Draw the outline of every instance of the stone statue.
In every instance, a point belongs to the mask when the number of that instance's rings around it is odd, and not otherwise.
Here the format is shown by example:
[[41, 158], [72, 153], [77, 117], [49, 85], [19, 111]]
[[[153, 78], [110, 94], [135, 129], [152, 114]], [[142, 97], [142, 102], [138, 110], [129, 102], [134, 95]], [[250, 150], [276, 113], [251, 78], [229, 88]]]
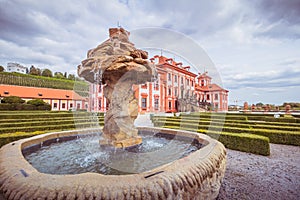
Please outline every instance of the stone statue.
[[134, 121], [137, 117], [138, 113], [138, 102], [134, 95], [133, 86], [135, 84], [143, 84], [147, 82], [154, 81], [157, 77], [157, 73], [153, 64], [147, 60], [149, 54], [145, 51], [141, 50], [135, 48], [133, 43], [129, 42], [129, 32], [122, 28], [109, 28], [109, 35], [110, 38], [95, 48], [88, 51], [87, 58], [78, 67], [78, 75], [91, 83], [105, 84], [104, 89], [104, 95], [109, 103], [109, 107], [104, 120], [105, 124], [103, 130], [103, 139], [99, 144], [111, 145], [118, 148], [124, 148], [134, 146], [139, 144], [143, 141], [138, 135], [138, 131], [134, 126]]

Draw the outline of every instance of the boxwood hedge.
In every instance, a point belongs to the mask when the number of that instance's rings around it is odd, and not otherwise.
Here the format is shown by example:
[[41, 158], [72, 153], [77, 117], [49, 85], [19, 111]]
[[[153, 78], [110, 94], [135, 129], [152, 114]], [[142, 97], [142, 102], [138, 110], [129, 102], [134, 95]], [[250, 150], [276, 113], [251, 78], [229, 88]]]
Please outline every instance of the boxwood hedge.
[[230, 149], [257, 154], [266, 156], [270, 155], [270, 151], [269, 138], [263, 136], [251, 134], [242, 134], [234, 133], [222, 132], [207, 130], [197, 130], [190, 128], [182, 127], [178, 128], [177, 126], [162, 126], [166, 128], [180, 129], [185, 130], [194, 131], [206, 134], [216, 139], [222, 143], [224, 144], [224, 146]]

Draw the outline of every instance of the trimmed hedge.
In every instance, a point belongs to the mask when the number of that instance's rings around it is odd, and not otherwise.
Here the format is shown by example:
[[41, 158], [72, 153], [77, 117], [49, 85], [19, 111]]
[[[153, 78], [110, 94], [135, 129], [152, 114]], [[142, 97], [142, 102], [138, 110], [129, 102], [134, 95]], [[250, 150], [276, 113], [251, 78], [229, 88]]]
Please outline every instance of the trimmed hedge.
[[[270, 142], [274, 143], [292, 145], [296, 145], [300, 146], [300, 128], [299, 123], [297, 118], [289, 117], [291, 118], [275, 118], [269, 114], [268, 116], [262, 115], [253, 116], [248, 114], [246, 119], [242, 120], [237, 117], [236, 120], [228, 119], [228, 116], [224, 119], [224, 114], [222, 114], [223, 117], [211, 117], [216, 114], [205, 114], [186, 114], [179, 117], [152, 116], [152, 120], [155, 126], [170, 127], [201, 132], [222, 131], [223, 133], [227, 133], [241, 135], [241, 134], [256, 135], [268, 137]], [[253, 121], [248, 121], [250, 119]]]
[[13, 110], [11, 111], [20, 110], [51, 110], [51, 105], [39, 105], [37, 106], [29, 104], [14, 104], [16, 103], [12, 104], [2, 103], [0, 105], [0, 110]]
[[[38, 120], [34, 121], [26, 122], [6, 123], [0, 123], [0, 134], [1, 132], [1, 128], [18, 127], [35, 126], [40, 126], [53, 125], [57, 125], [70, 124], [74, 123], [74, 120], [76, 123], [91, 122], [96, 122], [94, 121], [89, 120], [91, 119], [81, 118], [79, 119], [71, 119], [67, 120], [63, 119], [59, 120], [54, 120], [42, 121]], [[99, 124], [102, 125], [105, 123], [101, 120], [99, 120]]]
[[157, 116], [153, 116], [152, 118], [152, 122], [155, 123], [158, 121], [181, 121], [187, 121], [194, 122], [198, 123], [199, 121], [203, 122], [212, 123], [218, 123], [216, 122], [223, 123], [229, 123], [249, 125], [259, 125], [272, 126], [276, 126], [283, 127], [281, 126], [288, 127], [295, 127], [299, 128], [299, 123], [294, 123], [278, 122], [274, 122], [258, 121], [254, 121], [236, 120], [230, 120], [226, 119], [225, 121], [221, 119], [208, 119], [210, 118], [199, 119], [184, 117], [186, 118], [176, 117], [171, 117]]
[[265, 116], [248, 116], [248, 120], [258, 121], [275, 122], [293, 123], [300, 123], [300, 119], [298, 118], [292, 118], [294, 117], [288, 118], [283, 117], [277, 118]]
[[16, 111], [11, 111], [9, 112], [0, 112], [0, 147], [3, 145], [20, 139], [29, 137], [51, 131], [58, 131], [74, 129], [87, 128], [95, 127], [104, 125], [104, 113], [99, 113], [95, 115], [90, 113], [84, 112], [54, 112], [36, 111], [32, 112], [24, 111], [20, 112]]
[[15, 141], [25, 138], [31, 137], [37, 135], [45, 133], [45, 131], [36, 131], [34, 132], [27, 133], [25, 132], [18, 132], [7, 134], [0, 134], [0, 148], [4, 145], [12, 142]]
[[[19, 119], [0, 119], [0, 127], [2, 123], [3, 124], [12, 124], [12, 125], [17, 123], [28, 122], [47, 121], [51, 122], [52, 121], [71, 120], [75, 121], [73, 120], [75, 119], [77, 123], [78, 120], [88, 119], [90, 118], [84, 117], [80, 117], [81, 116], [74, 118], [75, 117], [66, 117], [60, 118], [62, 117], [48, 118], [37, 118]], [[104, 118], [102, 117], [98, 117], [99, 121], [104, 121]]]
[[101, 116], [103, 117], [104, 116], [103, 113], [99, 113], [91, 114], [92, 113], [81, 111], [83, 112], [77, 112], [61, 111], [59, 112], [53, 111], [14, 111], [11, 111], [7, 112], [1, 112], [0, 115], [0, 120], [3, 119], [15, 119], [34, 118], [45, 118], [70, 117], [76, 117], [74, 118], [81, 117]]
[[43, 113], [39, 112], [35, 113], [36, 112], [29, 114], [31, 113], [23, 112], [25, 113], [21, 112], [20, 113], [6, 114], [0, 114], [0, 119], [16, 119], [33, 118], [45, 118], [66, 117], [88, 116], [90, 116], [84, 112], [83, 112], [79, 114], [74, 114], [71, 112], [65, 112], [59, 113], [53, 112], [55, 113], [49, 112]]
[[258, 129], [278, 130], [289, 131], [300, 131], [300, 127], [299, 124], [292, 124], [292, 126], [289, 125], [291, 124], [284, 123], [283, 122], [281, 126], [273, 123], [258, 123], [260, 124], [254, 123], [248, 123], [240, 121], [237, 122], [233, 121], [218, 121], [210, 120], [212, 121], [206, 120], [193, 120], [189, 119], [171, 118], [164, 118], [160, 119], [157, 119], [153, 120], [154, 125], [159, 124], [157, 125], [169, 122], [189, 123], [203, 125], [220, 126], [235, 127], [239, 128]]
[[213, 114], [202, 113], [204, 114], [180, 114], [180, 117], [183, 118], [190, 118], [203, 119], [207, 118], [214, 119], [222, 119], [226, 120], [224, 119], [231, 120], [247, 120], [247, 116], [243, 116], [235, 115], [229, 116], [224, 113], [220, 114], [211, 113]]
[[220, 142], [224, 144], [224, 146], [230, 149], [257, 154], [266, 156], [270, 155], [270, 151], [269, 138], [264, 136], [249, 134], [239, 134], [233, 133], [223, 132], [220, 134], [212, 132], [208, 132], [207, 135], [208, 135], [220, 141]]
[[[230, 149], [257, 154], [266, 156], [270, 155], [270, 151], [269, 138], [267, 137], [257, 135], [249, 134], [242, 134], [223, 132], [196, 130], [191, 128], [181, 127], [179, 129], [193, 131], [203, 133], [208, 135], [213, 138], [217, 139], [219, 141], [224, 144], [224, 146]], [[176, 126], [164, 126], [162, 127], [167, 128], [177, 129], [179, 128]]]
[[1, 128], [0, 129], [0, 134], [5, 133], [24, 132], [28, 132], [41, 131], [45, 131], [58, 129], [65, 130], [72, 129], [80, 127], [80, 128], [95, 127], [96, 127], [100, 124], [96, 123], [80, 123], [76, 124], [72, 123], [72, 124], [51, 125], [43, 126], [37, 126], [19, 127]]
[[300, 146], [300, 132], [292, 131], [288, 131], [260, 129], [239, 128], [237, 127], [230, 127], [219, 125], [221, 126], [209, 125], [202, 125], [198, 123], [189, 123], [177, 121], [167, 121], [163, 122], [157, 122], [153, 124], [156, 126], [168, 126], [175, 127], [183, 129], [203, 130], [216, 131], [220, 131], [239, 134], [243, 133], [259, 135], [268, 137], [269, 138], [271, 143], [294, 145]]

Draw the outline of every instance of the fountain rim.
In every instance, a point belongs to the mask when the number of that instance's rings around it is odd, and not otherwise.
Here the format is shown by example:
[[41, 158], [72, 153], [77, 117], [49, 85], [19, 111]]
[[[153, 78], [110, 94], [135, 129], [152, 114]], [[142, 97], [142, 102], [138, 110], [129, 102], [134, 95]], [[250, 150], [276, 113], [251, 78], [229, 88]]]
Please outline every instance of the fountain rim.
[[[103, 129], [95, 128], [89, 128], [91, 129], [70, 130], [66, 131], [52, 132], [40, 135], [38, 135], [12, 142], [3, 146], [0, 150], [10, 146], [14, 148], [9, 148], [11, 152], [11, 149], [17, 148], [18, 152], [15, 151], [17, 158], [10, 157], [5, 160], [10, 159], [14, 160], [18, 158], [26, 161], [26, 164], [29, 164], [30, 167], [27, 167], [27, 170], [32, 171], [36, 170], [37, 172], [43, 174], [50, 175], [52, 174], [43, 173], [38, 171], [27, 161], [23, 155], [22, 150], [33, 145], [41, 144], [43, 142], [53, 139], [65, 137], [72, 136], [97, 133]], [[137, 127], [139, 131], [151, 131], [160, 132], [172, 135], [187, 137], [191, 138], [191, 135], [195, 139], [201, 143], [205, 145], [194, 152], [190, 153], [187, 157], [191, 154], [201, 151], [205, 150], [210, 147], [208, 144], [213, 145], [214, 141], [215, 140], [204, 134], [189, 131], [172, 129], [167, 128], [147, 127]], [[139, 173], [122, 175], [107, 175], [93, 172], [89, 172], [78, 174], [65, 174], [65, 176], [71, 176], [80, 175], [88, 173], [97, 174], [105, 176], [115, 176], [119, 177], [124, 176], [128, 176], [142, 174], [147, 174], [150, 172], [148, 171]], [[183, 159], [181, 158], [157, 167], [149, 171], [155, 171], [164, 168], [176, 161]], [[1, 163], [1, 158], [0, 161]]]
[[[56, 191], [63, 187], [63, 192], [72, 191], [72, 188], [96, 188], [101, 186], [101, 190], [113, 187], [117, 190], [131, 189], [129, 187], [150, 187], [154, 182], [158, 183], [159, 180], [171, 183], [179, 179], [189, 179], [185, 174], [189, 173], [194, 174], [198, 174], [209, 179], [208, 173], [217, 173], [215, 170], [225, 169], [226, 157], [226, 150], [224, 145], [204, 134], [181, 130], [151, 127], [138, 127], [138, 131], [156, 131], [168, 134], [178, 134], [181, 136], [187, 136], [195, 138], [200, 142], [206, 144], [205, 146], [196, 151], [191, 153], [187, 156], [166, 164], [160, 166], [148, 171], [135, 174], [121, 175], [107, 175], [91, 172], [79, 174], [56, 175], [41, 173], [30, 164], [25, 158], [22, 153], [22, 149], [40, 142], [55, 138], [78, 135], [86, 132], [91, 133], [100, 129], [84, 129], [49, 133], [19, 140], [5, 145], [0, 149], [0, 183], [4, 186], [0, 187], [0, 191], [11, 191], [15, 190], [14, 188], [29, 190], [33, 192], [42, 188], [50, 192]], [[36, 189], [25, 188], [28, 186]], [[214, 166], [217, 162], [217, 168]], [[41, 193], [48, 193], [44, 191]], [[79, 192], [77, 190], [73, 192]]]

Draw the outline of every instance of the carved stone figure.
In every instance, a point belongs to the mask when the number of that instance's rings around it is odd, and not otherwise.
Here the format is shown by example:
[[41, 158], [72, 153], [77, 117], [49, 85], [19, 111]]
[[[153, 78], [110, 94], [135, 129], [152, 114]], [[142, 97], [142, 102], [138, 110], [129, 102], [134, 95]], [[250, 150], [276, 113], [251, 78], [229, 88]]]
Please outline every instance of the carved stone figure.
[[88, 51], [87, 58], [78, 67], [78, 72], [79, 76], [92, 83], [105, 84], [104, 89], [104, 95], [109, 103], [109, 107], [104, 119], [105, 123], [103, 130], [103, 134], [104, 140], [100, 141], [101, 144], [106, 144], [121, 148], [133, 146], [140, 144], [143, 140], [138, 135], [138, 131], [134, 126], [134, 121], [137, 117], [138, 113], [138, 102], [134, 95], [132, 87], [135, 84], [143, 84], [155, 80], [157, 77], [157, 73], [153, 64], [147, 60], [149, 54], [145, 51], [141, 50], [135, 48], [133, 43], [129, 42], [129, 32], [122, 28], [109, 28], [109, 35], [110, 38], [95, 48]]

